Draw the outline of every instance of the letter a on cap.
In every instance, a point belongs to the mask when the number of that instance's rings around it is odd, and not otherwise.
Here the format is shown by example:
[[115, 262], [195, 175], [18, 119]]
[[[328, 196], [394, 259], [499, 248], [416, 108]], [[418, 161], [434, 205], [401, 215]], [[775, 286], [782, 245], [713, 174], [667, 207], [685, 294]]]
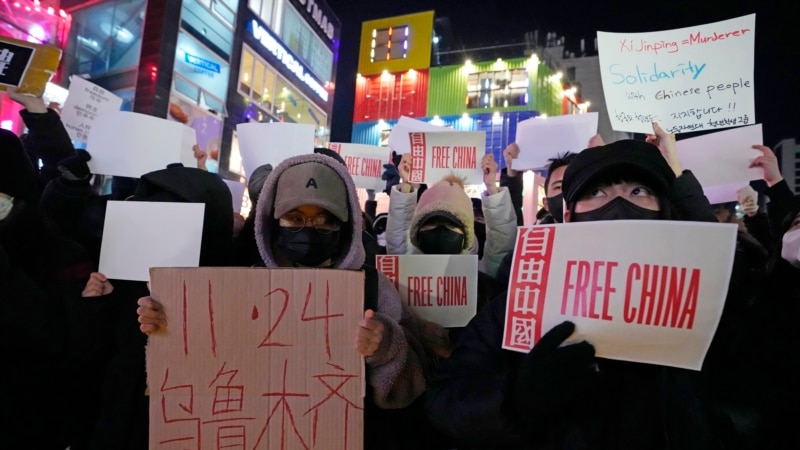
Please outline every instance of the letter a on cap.
[[317, 184], [314, 178], [309, 178], [309, 179], [305, 187], [308, 188], [310, 187], [308, 186], [312, 186], [316, 189], [318, 189], [318, 188]]

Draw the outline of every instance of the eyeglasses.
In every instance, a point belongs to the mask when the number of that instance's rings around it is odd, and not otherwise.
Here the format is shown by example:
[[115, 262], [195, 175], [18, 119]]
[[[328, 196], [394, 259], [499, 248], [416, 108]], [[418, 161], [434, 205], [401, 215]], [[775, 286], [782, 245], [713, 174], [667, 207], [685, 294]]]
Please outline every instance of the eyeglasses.
[[338, 220], [331, 216], [326, 214], [322, 214], [314, 217], [307, 217], [300, 213], [289, 213], [279, 218], [279, 225], [293, 232], [299, 232], [307, 226], [313, 228], [318, 232], [323, 234], [327, 234], [341, 229], [341, 224]]

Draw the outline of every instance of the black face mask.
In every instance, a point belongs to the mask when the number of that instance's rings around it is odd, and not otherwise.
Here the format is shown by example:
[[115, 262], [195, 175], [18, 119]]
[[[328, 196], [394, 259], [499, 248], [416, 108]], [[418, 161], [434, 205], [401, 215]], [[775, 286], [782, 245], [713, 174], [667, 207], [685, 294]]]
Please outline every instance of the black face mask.
[[572, 213], [572, 222], [608, 221], [609, 220], [660, 220], [660, 212], [643, 208], [621, 197], [617, 197], [601, 207], [594, 210], [581, 213]]
[[441, 225], [431, 230], [422, 231], [418, 232], [419, 248], [424, 254], [439, 255], [456, 255], [462, 252], [464, 244], [465, 236], [449, 229], [445, 226]]
[[283, 227], [279, 227], [279, 235], [276, 243], [284, 256], [294, 264], [311, 267], [315, 267], [332, 258], [338, 254], [340, 250], [339, 246], [340, 232], [336, 231], [325, 234], [323, 234], [312, 228], [305, 228], [297, 232], [295, 232]]
[[563, 223], [563, 194], [559, 193], [559, 194], [551, 197], [547, 197], [546, 200], [548, 208], [548, 211], [555, 221], [559, 223]]

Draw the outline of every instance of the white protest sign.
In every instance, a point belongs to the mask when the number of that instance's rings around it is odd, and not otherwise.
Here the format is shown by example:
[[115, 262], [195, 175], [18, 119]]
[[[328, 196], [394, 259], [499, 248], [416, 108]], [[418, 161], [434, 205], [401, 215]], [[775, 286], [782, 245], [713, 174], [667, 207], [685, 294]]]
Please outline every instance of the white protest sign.
[[405, 116], [401, 116], [397, 123], [392, 128], [389, 134], [388, 141], [388, 145], [390, 149], [400, 155], [406, 154], [411, 152], [411, 148], [409, 140], [409, 133], [416, 132], [444, 132], [453, 131], [452, 128], [434, 125], [424, 121], [410, 118]]
[[70, 79], [70, 87], [68, 96], [62, 107], [60, 118], [71, 139], [82, 142], [86, 142], [91, 129], [97, 115], [120, 110], [123, 101], [121, 98], [81, 77], [72, 75]]
[[589, 140], [598, 133], [598, 112], [592, 112], [584, 114], [576, 114], [543, 118], [534, 118], [518, 122], [515, 141], [521, 150], [517, 159], [512, 160], [512, 169], [517, 170], [537, 169], [546, 167], [549, 159], [560, 153], [569, 152], [577, 153], [588, 147]]
[[420, 133], [409, 133], [409, 139], [411, 148], [412, 166], [409, 178], [411, 183], [434, 183], [446, 176], [453, 174], [464, 180], [464, 184], [481, 184], [483, 180], [483, 175], [480, 165], [481, 160], [485, 154], [485, 132], [466, 132], [452, 131], [450, 132]]
[[99, 264], [99, 271], [111, 279], [142, 281], [149, 281], [149, 268], [154, 267], [197, 267], [199, 263], [205, 204], [198, 203], [142, 202], [134, 201], [109, 201], [107, 206]]
[[358, 144], [344, 143], [330, 143], [329, 148], [337, 153], [344, 159], [350, 174], [357, 188], [370, 189], [380, 191], [385, 188], [386, 182], [381, 178], [383, 171], [383, 164], [388, 163], [386, 151], [385, 147]]
[[749, 184], [749, 181], [763, 179], [763, 168], [748, 168], [753, 160], [763, 154], [759, 150], [753, 149], [752, 145], [763, 145], [762, 125], [758, 124], [713, 133], [676, 142], [676, 153], [683, 169], [691, 170], [702, 186], [707, 198], [716, 200], [725, 199], [717, 203], [737, 200], [736, 190]]
[[393, 282], [407, 306], [415, 312], [420, 318], [437, 323], [444, 327], [464, 327], [477, 313], [477, 284], [478, 262], [477, 255], [380, 255], [376, 257], [376, 267]]
[[295, 156], [313, 153], [314, 145], [315, 129], [314, 125], [274, 122], [276, 123], [244, 123], [237, 125], [237, 130], [239, 149], [248, 181], [256, 168], [269, 163], [274, 167], [286, 159]]
[[643, 33], [616, 33], [598, 32], [599, 57], [603, 89], [613, 130], [653, 134], [651, 122], [656, 121], [670, 134], [746, 125], [755, 122], [754, 95], [754, 58], [755, 14], [724, 21], [674, 30]]
[[730, 279], [737, 234], [737, 225], [662, 221], [602, 221], [598, 222], [521, 227], [518, 233], [508, 291], [503, 348], [527, 353], [543, 334], [564, 321], [572, 321], [577, 326], [573, 339], [589, 341], [594, 346], [599, 357], [699, 370], [720, 320]]
[[187, 167], [196, 167], [197, 163], [192, 149], [196, 142], [195, 131], [183, 124], [143, 114], [119, 111], [113, 111], [96, 115], [87, 143], [87, 149], [92, 158], [88, 163], [91, 173], [138, 178], [147, 173], [157, 170], [165, 169], [169, 164], [182, 163]]
[[233, 211], [236, 213], [240, 213], [244, 202], [245, 202], [244, 196], [246, 187], [243, 183], [231, 180], [224, 179], [223, 180], [228, 187], [231, 192], [232, 197]]

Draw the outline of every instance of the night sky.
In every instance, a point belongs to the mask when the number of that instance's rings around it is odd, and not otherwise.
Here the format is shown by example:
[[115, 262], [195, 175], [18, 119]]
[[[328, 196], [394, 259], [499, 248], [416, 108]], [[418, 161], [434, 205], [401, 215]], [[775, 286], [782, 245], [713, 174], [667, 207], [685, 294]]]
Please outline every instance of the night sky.
[[[555, 32], [565, 37], [567, 50], [579, 53], [581, 38], [586, 39], [587, 51], [592, 51], [597, 30], [613, 32], [635, 32], [654, 31], [698, 25], [756, 13], [755, 70], [756, 121], [764, 126], [765, 144], [771, 146], [788, 137], [800, 138], [800, 87], [797, 83], [800, 70], [800, 43], [796, 32], [800, 18], [800, 7], [795, 0], [672, 0], [661, 2], [621, 0], [526, 1], [452, 0], [326, 0], [343, 24], [332, 124], [332, 141], [349, 142], [350, 138], [361, 23], [369, 20], [435, 9], [437, 20], [448, 18], [452, 35], [440, 44], [442, 50], [458, 50], [490, 45], [523, 42], [525, 31], [539, 30], [540, 40], [545, 32]], [[517, 52], [515, 56], [522, 56], [522, 48], [513, 48], [505, 51]], [[505, 54], [497, 56], [510, 57], [515, 54]]]

